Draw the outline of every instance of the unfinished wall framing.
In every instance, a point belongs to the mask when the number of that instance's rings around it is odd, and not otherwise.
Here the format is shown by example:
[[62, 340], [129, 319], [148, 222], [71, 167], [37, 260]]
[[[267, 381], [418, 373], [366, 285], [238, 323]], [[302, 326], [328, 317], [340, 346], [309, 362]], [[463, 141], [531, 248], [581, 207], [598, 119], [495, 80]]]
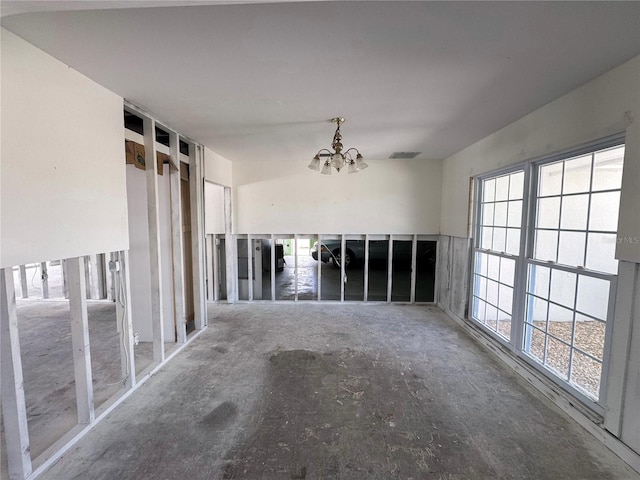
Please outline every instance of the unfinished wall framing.
[[433, 235], [311, 234], [232, 234], [218, 235], [212, 234], [207, 237], [208, 251], [207, 268], [216, 272], [210, 276], [218, 281], [210, 287], [210, 301], [224, 299], [220, 292], [225, 288], [237, 292], [237, 297], [226, 296], [226, 302], [334, 301], [342, 302], [395, 303], [433, 303], [437, 301], [437, 273], [438, 237]]

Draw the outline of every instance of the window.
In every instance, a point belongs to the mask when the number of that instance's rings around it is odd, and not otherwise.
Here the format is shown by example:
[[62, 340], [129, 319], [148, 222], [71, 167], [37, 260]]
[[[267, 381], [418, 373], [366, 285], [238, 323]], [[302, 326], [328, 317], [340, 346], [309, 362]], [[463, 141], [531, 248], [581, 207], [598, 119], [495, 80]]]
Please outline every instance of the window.
[[[624, 151], [624, 146], [619, 139], [595, 147], [552, 159], [529, 163], [520, 169], [479, 179], [475, 221], [474, 260], [471, 294], [471, 318], [501, 341], [510, 345], [517, 353], [596, 410], [601, 409], [606, 362], [607, 334], [613, 311], [610, 306], [615, 295], [617, 264], [615, 257], [616, 236]], [[522, 280], [518, 281], [518, 272], [522, 272]]]
[[479, 243], [474, 253], [474, 265], [472, 301], [472, 317], [494, 332], [507, 340], [511, 339], [511, 323], [513, 311], [513, 294], [515, 278], [515, 267], [520, 248], [524, 179], [524, 170], [519, 170], [511, 173], [482, 180], [477, 235]]

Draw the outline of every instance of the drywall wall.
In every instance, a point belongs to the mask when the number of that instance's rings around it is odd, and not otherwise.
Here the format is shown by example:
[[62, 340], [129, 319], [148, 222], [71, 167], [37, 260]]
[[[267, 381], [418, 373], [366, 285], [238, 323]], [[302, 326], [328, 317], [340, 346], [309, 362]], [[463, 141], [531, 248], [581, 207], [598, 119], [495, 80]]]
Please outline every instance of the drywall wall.
[[233, 174], [234, 186], [234, 233], [351, 233], [434, 234], [439, 233], [441, 185], [441, 160], [411, 160], [368, 160], [369, 168], [354, 174], [348, 174], [346, 170], [326, 176], [307, 168], [307, 161], [294, 162], [288, 161], [270, 163], [257, 161], [234, 164]]
[[468, 238], [456, 237], [441, 235], [438, 241], [438, 259], [437, 286], [438, 290], [437, 303], [439, 307], [461, 319], [466, 318], [468, 301], [468, 284], [466, 280], [469, 275], [469, 268], [470, 242]]
[[[621, 437], [624, 442], [640, 455], [640, 415], [637, 413], [640, 412], [640, 265], [632, 265], [636, 268], [635, 279], [635, 284], [633, 288], [633, 306], [631, 310], [631, 321], [635, 321], [632, 325], [630, 343], [628, 353], [626, 379], [624, 390], [622, 409], [622, 428]], [[628, 281], [630, 285], [633, 279], [630, 276], [621, 280]]]
[[205, 234], [225, 234], [224, 209], [224, 187], [210, 183], [205, 180], [204, 187], [205, 224]]
[[122, 102], [121, 98], [2, 28], [1, 87], [2, 91], [1, 152], [1, 236], [0, 267], [32, 262], [74, 257], [89, 254], [128, 249], [127, 202], [123, 140]]
[[618, 231], [617, 258], [633, 262], [640, 263], [640, 164], [640, 60], [639, 56], [535, 111], [445, 160], [443, 166], [441, 229], [443, 234], [458, 236], [467, 236], [469, 178], [502, 167], [547, 155], [618, 133], [626, 132], [626, 148]]
[[204, 146], [204, 177], [206, 181], [220, 185], [230, 187], [232, 184], [232, 166], [231, 161], [214, 152], [208, 148]]

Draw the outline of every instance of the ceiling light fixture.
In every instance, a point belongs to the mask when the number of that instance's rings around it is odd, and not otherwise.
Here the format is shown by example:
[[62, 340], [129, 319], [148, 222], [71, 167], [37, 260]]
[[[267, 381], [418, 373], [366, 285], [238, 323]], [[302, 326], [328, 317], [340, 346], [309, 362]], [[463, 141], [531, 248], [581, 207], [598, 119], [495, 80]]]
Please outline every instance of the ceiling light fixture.
[[[352, 147], [343, 152], [342, 136], [340, 130], [340, 125], [346, 121], [341, 117], [337, 117], [330, 120], [338, 125], [337, 126], [331, 146], [335, 152], [325, 149], [321, 149], [313, 158], [308, 166], [310, 169], [321, 172], [321, 174], [328, 175], [332, 174], [331, 167], [335, 168], [338, 172], [347, 164], [349, 173], [355, 173], [368, 167], [363, 157], [357, 149]], [[322, 169], [320, 169], [321, 157], [327, 157], [323, 164]], [[354, 159], [352, 152], [357, 153]]]

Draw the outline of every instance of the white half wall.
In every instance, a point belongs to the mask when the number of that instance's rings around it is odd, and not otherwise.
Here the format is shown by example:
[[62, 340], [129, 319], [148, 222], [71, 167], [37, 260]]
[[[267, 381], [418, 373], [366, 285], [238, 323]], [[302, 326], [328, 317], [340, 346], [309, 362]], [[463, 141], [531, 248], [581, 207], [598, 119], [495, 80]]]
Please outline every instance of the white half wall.
[[307, 168], [307, 161], [294, 162], [288, 161], [268, 163], [258, 161], [235, 163], [233, 167], [234, 193], [234, 233], [293, 233], [310, 234], [314, 233], [397, 234], [438, 234], [440, 229], [440, 210], [442, 162], [438, 160], [368, 160], [369, 168], [351, 175], [346, 170], [326, 176]]
[[2, 28], [1, 85], [2, 92], [1, 129], [1, 236], [0, 267], [128, 249], [127, 202], [124, 150], [123, 102], [121, 98], [6, 30]]
[[445, 160], [443, 166], [441, 227], [443, 234], [461, 237], [467, 237], [469, 178], [474, 176], [503, 167], [557, 152], [611, 135], [626, 132], [626, 145], [618, 233], [617, 258], [640, 264], [640, 55], [524, 117]]

